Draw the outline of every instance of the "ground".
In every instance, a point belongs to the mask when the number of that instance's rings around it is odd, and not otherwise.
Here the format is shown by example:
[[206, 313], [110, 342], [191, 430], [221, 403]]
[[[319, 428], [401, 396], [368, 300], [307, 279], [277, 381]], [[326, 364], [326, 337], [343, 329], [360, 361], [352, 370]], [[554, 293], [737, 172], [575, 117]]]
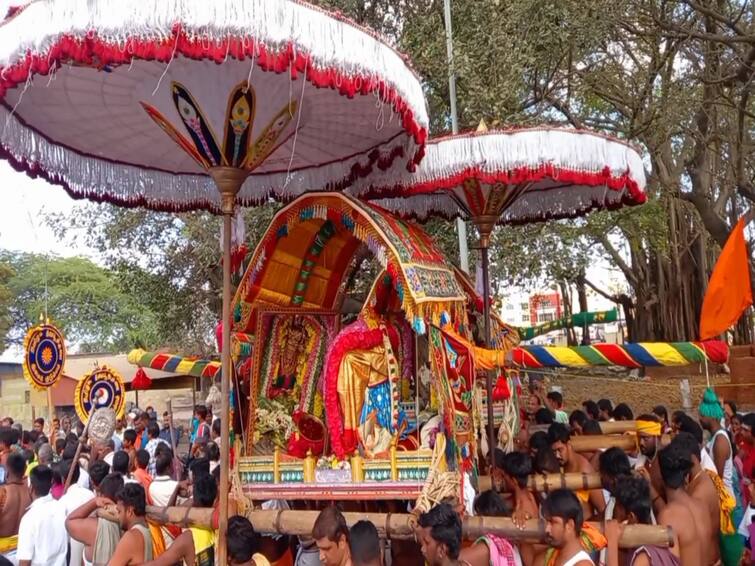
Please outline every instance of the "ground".
[[[655, 405], [664, 405], [670, 413], [678, 409], [684, 409], [680, 384], [684, 378], [690, 381], [692, 409], [696, 408], [706, 386], [706, 380], [704, 376], [636, 378], [628, 379], [622, 376], [590, 375], [585, 371], [571, 370], [550, 379], [550, 384], [561, 387], [567, 412], [581, 407], [581, 402], [587, 399], [597, 400], [603, 398], [609, 398], [614, 404], [625, 402], [631, 407], [635, 415], [650, 412]], [[729, 377], [725, 375], [711, 377], [711, 384], [724, 384], [729, 382]]]

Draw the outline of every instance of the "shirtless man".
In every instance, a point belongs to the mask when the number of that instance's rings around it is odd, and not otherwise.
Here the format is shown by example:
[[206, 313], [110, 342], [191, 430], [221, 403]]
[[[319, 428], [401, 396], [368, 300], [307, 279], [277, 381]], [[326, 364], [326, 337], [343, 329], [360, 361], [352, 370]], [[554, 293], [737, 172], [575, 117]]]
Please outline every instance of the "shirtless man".
[[674, 538], [673, 553], [680, 558], [681, 563], [685, 566], [703, 566], [706, 562], [706, 554], [703, 550], [704, 544], [703, 533], [707, 533], [709, 518], [704, 505], [693, 498], [685, 491], [692, 466], [688, 454], [678, 445], [670, 445], [659, 452], [658, 458], [666, 496], [666, 504], [658, 515], [658, 524], [673, 528]]
[[19, 526], [22, 516], [31, 503], [28, 488], [24, 479], [24, 474], [26, 466], [26, 461], [20, 453], [11, 453], [6, 459], [6, 483], [0, 487], [0, 554], [15, 564], [15, 558]]
[[680, 566], [680, 561], [669, 549], [653, 545], [645, 545], [629, 551], [619, 549], [619, 542], [625, 525], [646, 524], [651, 524], [652, 512], [649, 484], [645, 478], [627, 475], [622, 475], [615, 480], [612, 492], [615, 499], [615, 506], [614, 511], [615, 519], [606, 521], [604, 532], [608, 542], [607, 547], [607, 559], [600, 563], [609, 566], [629, 565], [634, 566], [648, 566], [664, 564], [668, 566]]
[[639, 415], [637, 422], [638, 437], [640, 450], [645, 459], [641, 466], [636, 470], [650, 482], [651, 498], [654, 511], [657, 515], [665, 504], [665, 501], [662, 496], [663, 492], [663, 482], [657, 460], [657, 455], [660, 448], [659, 444], [662, 433], [662, 427], [654, 415]]
[[[527, 487], [528, 478], [533, 472], [532, 460], [529, 454], [518, 452], [513, 452], [505, 455], [500, 462], [500, 468], [503, 473], [503, 485], [506, 492], [513, 493], [514, 499], [514, 510], [513, 517], [516, 525], [523, 525], [527, 520], [539, 517], [539, 507], [535, 496]], [[533, 560], [536, 550], [533, 544], [521, 543], [520, 550], [523, 561], [528, 564]]]
[[[127, 483], [120, 491], [116, 497], [119, 520], [124, 533], [110, 561], [108, 566], [127, 566], [140, 564], [151, 561], [153, 557], [152, 540], [146, 521], [146, 497], [143, 487], [137, 483]], [[101, 499], [103, 506], [109, 504], [107, 500]]]
[[12, 453], [12, 446], [16, 443], [18, 436], [16, 431], [9, 427], [2, 427], [0, 430], [0, 466], [5, 466], [8, 455]]
[[[685, 432], [679, 432], [671, 443], [677, 445], [687, 452], [692, 464], [690, 481], [687, 487], [687, 492], [694, 499], [702, 503], [707, 510], [708, 519], [707, 539], [708, 543], [704, 544], [704, 548], [708, 551], [708, 564], [716, 564], [720, 558], [719, 544], [720, 516], [720, 501], [718, 492], [711, 478], [702, 467], [700, 460], [700, 445], [697, 440], [692, 434]], [[702, 438], [702, 430], [700, 429], [700, 438]], [[703, 525], [698, 525], [702, 531]]]
[[[566, 425], [559, 423], [552, 423], [548, 430], [548, 440], [560, 463], [564, 472], [583, 473], [593, 473], [595, 470], [588, 460], [574, 450], [570, 441], [570, 430]], [[601, 489], [587, 491], [581, 490], [575, 492], [582, 506], [585, 518], [602, 514], [607, 506]]]
[[[516, 546], [501, 536], [488, 533], [478, 538], [473, 545], [467, 546], [460, 551], [459, 561], [469, 566], [484, 566], [515, 563], [520, 564], [528, 564], [532, 561], [525, 560]], [[498, 493], [492, 490], [488, 490], [479, 494], [474, 503], [474, 509], [475, 515], [485, 517], [511, 517], [511, 508]], [[353, 566], [360, 566], [355, 560]], [[353, 529], [352, 531], [352, 543], [353, 541]]]

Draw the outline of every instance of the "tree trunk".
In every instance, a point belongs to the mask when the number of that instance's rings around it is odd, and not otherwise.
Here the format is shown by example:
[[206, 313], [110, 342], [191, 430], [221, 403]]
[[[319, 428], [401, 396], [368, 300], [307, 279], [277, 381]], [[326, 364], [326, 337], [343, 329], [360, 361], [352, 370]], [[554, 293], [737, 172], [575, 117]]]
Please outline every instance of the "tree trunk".
[[[576, 284], [579, 304], [580, 312], [588, 312], [589, 308], [588, 307], [587, 294], [585, 280], [585, 272], [583, 268], [577, 279]], [[584, 324], [581, 345], [590, 345], [591, 341], [590, 336], [590, 325]]]

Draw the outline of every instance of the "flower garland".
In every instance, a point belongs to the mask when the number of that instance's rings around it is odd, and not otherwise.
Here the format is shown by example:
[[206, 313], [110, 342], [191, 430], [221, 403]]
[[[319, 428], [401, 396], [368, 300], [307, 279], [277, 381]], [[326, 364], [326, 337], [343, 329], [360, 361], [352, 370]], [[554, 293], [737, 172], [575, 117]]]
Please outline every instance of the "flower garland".
[[261, 398], [269, 398], [269, 393], [273, 376], [272, 360], [279, 360], [281, 347], [278, 338], [280, 327], [283, 323], [284, 319], [280, 317], [276, 317], [270, 325], [270, 329], [267, 334], [270, 338], [268, 345], [264, 350], [264, 354], [260, 368], [260, 374], [263, 379], [259, 392]]
[[302, 371], [298, 372], [301, 376], [300, 382], [301, 390], [301, 394], [298, 409], [306, 413], [311, 413], [313, 409], [315, 393], [317, 389], [317, 381], [316, 374], [320, 373], [322, 369], [330, 333], [326, 328], [312, 317], [307, 316], [304, 321], [308, 323], [312, 331], [306, 347], [308, 354], [304, 364]]
[[382, 340], [385, 351], [390, 391], [391, 423], [393, 431], [398, 431], [399, 409], [400, 394], [398, 385], [399, 375], [399, 367], [388, 334], [387, 328], [383, 325], [381, 325]]
[[294, 428], [294, 423], [289, 409], [277, 401], [261, 398], [259, 407], [256, 412], [256, 425], [254, 431], [254, 440], [255, 444], [259, 442], [263, 436], [271, 435], [275, 446], [284, 447], [286, 440]]

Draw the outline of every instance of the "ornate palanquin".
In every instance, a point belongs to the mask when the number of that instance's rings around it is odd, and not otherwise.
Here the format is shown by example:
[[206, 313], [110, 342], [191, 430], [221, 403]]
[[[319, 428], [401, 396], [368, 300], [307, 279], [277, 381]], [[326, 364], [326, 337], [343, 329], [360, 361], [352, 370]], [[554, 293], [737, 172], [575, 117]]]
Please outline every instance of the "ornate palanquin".
[[[304, 195], [277, 212], [258, 244], [235, 295], [232, 311], [231, 349], [235, 367], [234, 388], [238, 388], [247, 452], [238, 459], [238, 474], [246, 490], [297, 499], [326, 490], [347, 498], [362, 483], [361, 497], [413, 498], [420, 490], [433, 460], [432, 449], [419, 449], [419, 371], [429, 358], [418, 361], [416, 336], [426, 334], [428, 329], [448, 325], [454, 336], [473, 349], [477, 301], [471, 283], [451, 266], [422, 229], [377, 207], [338, 193]], [[447, 401], [432, 405], [446, 417], [445, 434], [468, 438], [457, 454], [469, 460], [475, 449], [472, 396], [475, 369], [473, 356], [465, 367], [463, 381], [448, 363], [431, 378], [430, 395], [436, 400], [451, 400], [451, 392], [462, 383], [464, 392], [454, 412]], [[382, 268], [355, 323], [341, 329], [341, 309], [349, 279], [368, 253]], [[499, 342], [507, 348], [514, 336], [497, 320]], [[452, 457], [447, 464], [456, 467], [463, 462]], [[469, 417], [462, 423], [457, 417], [463, 412]], [[310, 435], [320, 424], [322, 435]]]

